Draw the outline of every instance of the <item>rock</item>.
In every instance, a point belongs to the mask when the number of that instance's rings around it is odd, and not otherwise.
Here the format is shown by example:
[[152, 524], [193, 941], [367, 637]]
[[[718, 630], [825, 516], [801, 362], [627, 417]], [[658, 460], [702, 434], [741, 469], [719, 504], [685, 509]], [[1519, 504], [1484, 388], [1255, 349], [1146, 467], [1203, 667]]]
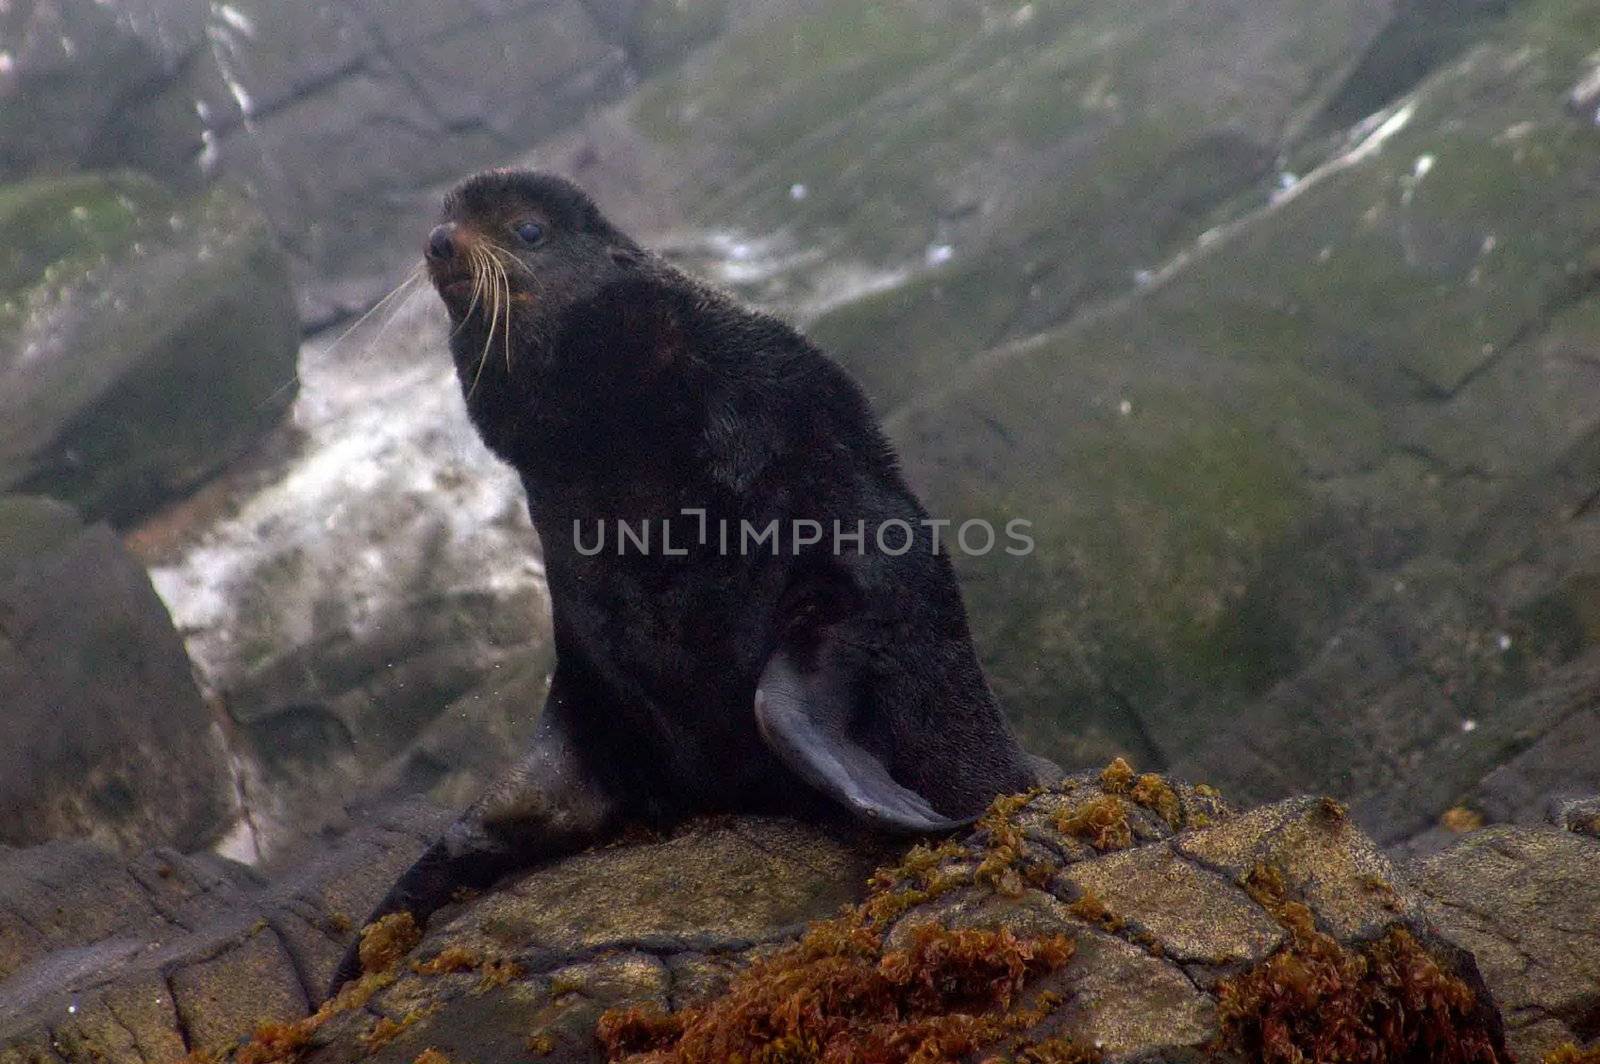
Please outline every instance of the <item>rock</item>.
[[[1037, 550], [1022, 562], [999, 555], [963, 560], [997, 689], [1041, 750], [1075, 764], [1094, 743], [1138, 750], [1254, 802], [1309, 788], [1340, 795], [1385, 843], [1427, 826], [1506, 755], [1505, 733], [1524, 727], [1513, 707], [1583, 646], [1537, 632], [1536, 603], [1585, 565], [1580, 547], [1540, 548], [1580, 503], [1526, 499], [1523, 486], [1585, 481], [1551, 473], [1552, 456], [1583, 439], [1588, 384], [1528, 390], [1511, 382], [1563, 378], [1568, 358], [1594, 344], [1586, 283], [1569, 274], [1600, 224], [1570, 168], [1529, 164], [1530, 154], [1590, 159], [1600, 147], [1591, 129], [1541, 110], [1584, 46], [1514, 63], [1534, 28], [1518, 22], [1423, 83], [1294, 195], [1271, 201], [1198, 242], [1161, 281], [1064, 329], [999, 349], [972, 371], [910, 403], [890, 419], [932, 507], [955, 518], [1031, 519]], [[1576, 227], [1547, 213], [1552, 202], [1572, 203], [1586, 220]], [[1475, 516], [1506, 492], [1490, 538]], [[1522, 120], [1536, 122], [1525, 145], [1501, 137]], [[1483, 94], [1501, 102], [1493, 112], [1463, 104]]]
[[[1288, 1059], [1288, 1049], [1390, 1040], [1387, 1059], [1507, 1061], [1498, 1018], [1469, 957], [1436, 938], [1374, 846], [1332, 802], [1302, 798], [1238, 817], [1212, 793], [1135, 775], [1119, 763], [1099, 777], [1075, 776], [1041, 792], [1001, 800], [965, 841], [919, 847], [860, 887], [868, 868], [887, 857], [884, 841], [757, 816], [693, 822], [666, 838], [618, 842], [509, 879], [493, 892], [437, 914], [423, 937], [393, 919], [369, 932], [375, 964], [385, 939], [389, 969], [371, 973], [303, 1022], [277, 1008], [240, 1059], [328, 1063], [347, 1060], [412, 1061], [425, 1047], [483, 1064], [517, 1060], [588, 1061], [671, 1044], [679, 1038], [727, 1038], [708, 1060], [758, 1046], [796, 1022], [843, 1037], [945, 1038], [939, 1059], [977, 1059], [951, 1046], [1041, 1046], [1061, 1054], [1097, 1047], [1106, 1062]], [[85, 1016], [153, 970], [163, 975], [184, 1016], [200, 1017], [188, 979], [211, 979], [208, 1001], [219, 1004], [246, 972], [266, 997], [281, 983], [287, 963], [266, 938], [244, 932], [235, 919], [231, 938], [202, 929], [163, 952], [114, 963], [76, 998]], [[38, 989], [4, 1031], [0, 1059], [24, 1060], [49, 1042], [64, 1060], [131, 1061], [127, 1034], [97, 1040], [87, 1019], [63, 1022]], [[262, 1010], [224, 1004], [188, 1030], [188, 1048], [234, 1056], [223, 1013], [244, 1034]], [[258, 891], [247, 910], [278, 927], [286, 885]], [[837, 988], [800, 1014], [780, 1008], [813, 979]], [[1328, 976], [1326, 996], [1296, 997], [1275, 980]], [[179, 1044], [170, 1003], [167, 1030], [140, 1028], [145, 1043]], [[883, 994], [904, 1010], [880, 1016]], [[1273, 1054], [1259, 1041], [1270, 1025]]]
[[0, 914], [0, 1059], [12, 1064], [57, 1052], [102, 1062], [175, 1060], [190, 1050], [221, 1050], [242, 1026], [303, 1015], [354, 934], [351, 914], [363, 912], [449, 818], [436, 808], [399, 807], [311, 854], [300, 855], [270, 885], [248, 869], [220, 859], [157, 851], [140, 858], [120, 859], [82, 843], [52, 843], [35, 849], [0, 852]]
[[672, 67], [689, 55], [694, 48], [714, 38], [724, 29], [730, 16], [730, 0], [629, 0], [624, 4], [612, 4], [614, 8], [631, 7], [628, 17], [614, 19], [615, 32], [626, 48], [630, 59], [639, 74], [646, 77]]
[[1558, 825], [1577, 833], [1600, 838], [1600, 797], [1576, 800], [1564, 803], [1557, 812], [1555, 819]]
[[371, 301], [416, 247], [415, 227], [433, 211], [436, 185], [519, 152], [579, 120], [591, 104], [616, 97], [643, 73], [666, 69], [723, 28], [725, 0], [615, 0], [506, 0], [449, 8], [423, 2], [360, 3], [161, 0], [25, 0], [0, 14], [0, 182], [71, 170], [133, 167], [186, 190], [218, 177], [250, 186], [297, 265], [299, 297], [306, 319], [322, 325]]
[[32, 966], [55, 972], [63, 969], [51, 957], [108, 942], [119, 942], [119, 950], [141, 936], [151, 939], [229, 918], [263, 884], [257, 875], [244, 867], [206, 856], [187, 857], [165, 847], [135, 856], [122, 856], [87, 840], [58, 840], [27, 849], [8, 849], [0, 853], [0, 883], [4, 883], [4, 939], [0, 941], [0, 984]]
[[345, 801], [416, 785], [460, 807], [517, 751], [543, 701], [543, 683], [551, 661], [548, 606], [538, 548], [517, 476], [484, 449], [468, 419], [447, 351], [445, 315], [430, 290], [399, 298], [341, 344], [329, 336], [308, 343], [301, 356], [302, 389], [291, 410], [292, 437], [276, 440], [274, 461], [229, 490], [229, 505], [204, 512], [171, 543], [147, 552], [154, 582], [183, 632], [202, 684], [229, 716], [244, 773], [250, 840], [237, 855], [269, 854], [334, 819]]
[[1600, 940], [1593, 932], [1596, 912], [1600, 912], [1600, 839], [1559, 828], [1500, 826], [1475, 833], [1448, 851], [1414, 864], [1406, 876], [1438, 931], [1463, 948], [1471, 951], [1506, 1020], [1508, 1041], [1521, 1060], [1534, 1061], [1567, 1042], [1582, 1043], [1594, 1037], [1596, 1008], [1600, 1001]]
[[392, 801], [407, 795], [421, 794], [449, 808], [464, 808], [477, 799], [518, 754], [527, 749], [548, 689], [551, 661], [541, 652], [530, 664], [513, 668], [509, 663], [460, 697], [417, 733], [404, 749], [380, 769], [363, 777], [360, 794], [364, 801]]
[[179, 200], [150, 181], [130, 175], [46, 179], [0, 190], [0, 233], [6, 250], [0, 275], [0, 408], [0, 488], [53, 495], [76, 504], [89, 518], [127, 521], [192, 488], [257, 441], [293, 396], [297, 328], [283, 260], [259, 215], [234, 191], [219, 187], [195, 200]]
[[6, 62], [0, 66], [0, 182], [69, 169], [138, 166], [171, 181], [188, 184], [199, 175], [193, 160], [201, 145], [201, 122], [190, 99], [177, 111], [152, 104], [162, 86], [178, 79], [205, 54], [204, 26], [208, 5], [202, 0], [23, 0], [0, 9], [0, 37]]
[[0, 495], [0, 579], [8, 579], [27, 564], [48, 557], [83, 532], [83, 522], [78, 513], [67, 504], [44, 497], [21, 495]]
[[[964, 844], [917, 850], [897, 869], [880, 871], [865, 903], [834, 922], [813, 926], [799, 952], [777, 946], [772, 933], [783, 917], [764, 913], [753, 925], [723, 914], [712, 925], [726, 938], [708, 937], [692, 895], [676, 860], [664, 854], [606, 850], [522, 880], [517, 886], [474, 903], [428, 934], [412, 955], [424, 963], [374, 995], [368, 1007], [396, 1022], [376, 1044], [369, 1012], [334, 1015], [316, 1034], [312, 1062], [354, 1060], [375, 1044], [379, 1060], [408, 1060], [426, 1045], [463, 1060], [509, 1061], [537, 1046], [547, 1060], [594, 1060], [596, 1024], [616, 1055], [673, 1009], [698, 1037], [767, 1031], [751, 1041], [696, 1044], [712, 1058], [765, 1045], [795, 1020], [782, 1006], [814, 976], [836, 986], [853, 948], [869, 950], [862, 977], [870, 981], [904, 955], [941, 963], [929, 947], [1014, 949], [1018, 964], [1036, 975], [1010, 1004], [1014, 1021], [994, 1041], [1097, 1047], [1108, 1061], [1174, 1060], [1215, 1047], [1255, 1059], [1248, 1024], [1216, 1004], [1292, 950], [1332, 947], [1334, 939], [1296, 924], [1292, 912], [1299, 900], [1356, 950], [1430, 934], [1385, 877], [1389, 869], [1370, 842], [1325, 803], [1307, 798], [1236, 819], [1215, 798], [1148, 776], [1134, 783], [1110, 773], [1098, 780], [1076, 776], [1040, 795], [1004, 799]], [[1467, 957], [1437, 944], [1431, 957], [1418, 947], [1410, 956], [1425, 969], [1463, 981], [1460, 1008], [1447, 1019], [1464, 1038], [1503, 1055], [1496, 1018]], [[596, 913], [583, 907], [584, 883], [638, 884], [644, 912]], [[691, 882], [727, 881], [720, 858], [703, 855]], [[868, 1011], [870, 999], [820, 997], [810, 1023], [825, 1024], [834, 999]], [[1028, 958], [1059, 940], [1067, 957], [1034, 971]], [[879, 945], [829, 946], [853, 927]], [[720, 853], [717, 835], [695, 833], [687, 845]], [[743, 899], [749, 892], [737, 878], [716, 892], [721, 899]], [[860, 1037], [871, 1012], [841, 1019]], [[781, 833], [765, 846], [787, 857], [791, 844]], [[776, 982], [771, 1013], [743, 1010], [764, 1009], [763, 988]], [[1254, 882], [1261, 869], [1273, 869], [1272, 891]], [[1241, 875], [1212, 858], [1244, 862]], [[754, 962], [757, 968], [742, 981], [737, 969]]]
[[197, 694], [181, 643], [146, 575], [105, 525], [82, 528], [67, 508], [45, 500], [0, 496], [0, 707], [0, 809], [0, 842], [25, 846], [54, 838], [85, 837], [131, 852], [158, 845], [194, 850], [216, 841], [233, 819], [234, 783], [219, 722]]
[[1421, 839], [1448, 809], [1464, 803], [1493, 818], [1539, 820], [1553, 798], [1600, 789], [1590, 707], [1569, 698], [1592, 669], [1596, 635], [1597, 329], [1593, 251], [1600, 223], [1586, 179], [1600, 152], [1593, 116], [1564, 102], [1594, 74], [1591, 0], [1566, 0], [1535, 12], [1477, 3], [1339, 5], [1337, 17], [1294, 4], [1158, 5], [1135, 27], [1117, 14], [1034, 6], [1009, 19], [954, 6], [762, 19], [733, 29], [593, 126], [599, 139], [631, 129], [651, 169], [680, 174], [689, 216], [723, 252], [714, 272], [799, 318], [866, 383], [932, 512], [954, 522], [1028, 520], [1036, 545], [1028, 557], [956, 552], [979, 646], [997, 692], [1030, 747], [1072, 766], [1128, 752], [1256, 803], [1307, 790], [1337, 795], [1386, 846]]

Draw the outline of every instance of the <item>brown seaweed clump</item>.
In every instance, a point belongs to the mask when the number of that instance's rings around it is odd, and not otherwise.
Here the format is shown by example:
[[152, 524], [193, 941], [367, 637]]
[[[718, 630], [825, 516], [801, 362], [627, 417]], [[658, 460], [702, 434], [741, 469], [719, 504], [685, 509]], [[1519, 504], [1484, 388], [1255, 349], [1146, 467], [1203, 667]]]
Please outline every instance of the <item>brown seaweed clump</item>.
[[1324, 1064], [1338, 1061], [1356, 1064], [1508, 1064], [1486, 1023], [1475, 993], [1463, 980], [1448, 972], [1403, 928], [1352, 950], [1318, 929], [1308, 908], [1287, 898], [1281, 873], [1269, 866], [1256, 866], [1243, 885], [1291, 933], [1288, 943], [1255, 967], [1218, 985], [1219, 1044], [1261, 1064]]
[[461, 946], [452, 946], [444, 949], [428, 962], [413, 961], [410, 966], [412, 971], [420, 975], [433, 976], [477, 971], [480, 975], [480, 981], [477, 989], [480, 993], [496, 987], [505, 985], [521, 977], [525, 971], [516, 962], [501, 958], [486, 957], [478, 952]]
[[1026, 982], [1065, 966], [1076, 945], [1063, 935], [1025, 941], [1008, 930], [953, 930], [935, 925], [917, 927], [907, 948], [885, 951], [880, 935], [854, 923], [849, 915], [815, 925], [800, 942], [754, 964], [711, 1004], [670, 1015], [634, 1008], [603, 1015], [596, 1032], [610, 1060], [642, 1064], [713, 1064], [734, 1060], [773, 1062], [860, 1062], [864, 1064], [933, 1064], [970, 1055], [1043, 1018], [1053, 1001], [1041, 1003], [1037, 1014], [1011, 1015]]
[[982, 847], [976, 851], [950, 841], [936, 848], [915, 846], [900, 864], [872, 876], [869, 898], [834, 919], [815, 923], [799, 941], [753, 963], [713, 1001], [670, 1014], [643, 1008], [616, 1009], [603, 1015], [595, 1031], [610, 1060], [641, 1064], [720, 1064], [727, 1061], [773, 1064], [850, 1062], [854, 1064], [935, 1064], [987, 1050], [1007, 1051], [1028, 1064], [1079, 1064], [1098, 1059], [1098, 1053], [1061, 1038], [1028, 1045], [1019, 1033], [1042, 1023], [1061, 1000], [1047, 991], [1025, 1005], [1020, 1001], [1025, 985], [1068, 964], [1077, 945], [1064, 935], [1023, 938], [1008, 929], [951, 929], [934, 923], [915, 927], [904, 946], [887, 948], [885, 931], [908, 910], [959, 886], [978, 885], [1002, 895], [1021, 892], [1015, 865], [1022, 859], [1023, 839], [1015, 818], [1040, 792], [998, 798], [979, 824]]
[[1586, 1050], [1570, 1043], [1560, 1046], [1544, 1055], [1542, 1064], [1600, 1064], [1600, 1041]]
[[1024, 850], [1024, 838], [1017, 816], [1043, 792], [1040, 787], [1023, 793], [998, 797], [977, 823], [977, 834], [984, 842], [983, 857], [973, 874], [973, 881], [991, 888], [1005, 897], [1020, 897], [1024, 892], [1024, 885], [1032, 868], [1018, 869]]
[[368, 1031], [360, 1036], [359, 1041], [370, 1056], [388, 1045], [401, 1035], [413, 1025], [438, 1011], [439, 1005], [435, 1004], [424, 1008], [414, 1009], [397, 1020], [384, 1016], [379, 1017]]
[[346, 983], [335, 997], [324, 1002], [313, 1015], [291, 1022], [263, 1022], [256, 1026], [249, 1040], [239, 1047], [233, 1058], [235, 1064], [287, 1064], [297, 1060], [310, 1045], [315, 1034], [329, 1021], [340, 1014], [363, 1008], [379, 990], [395, 981], [392, 971], [366, 973], [359, 979]]
[[359, 948], [359, 958], [363, 972], [370, 973], [391, 971], [421, 940], [421, 931], [410, 912], [403, 911], [387, 915], [362, 929]]
[[1158, 774], [1148, 773], [1139, 777], [1128, 794], [1136, 803], [1153, 811], [1171, 826], [1175, 828], [1182, 826], [1183, 814], [1181, 802], [1175, 790]]
[[1481, 813], [1464, 806], [1455, 806], [1445, 811], [1440, 818], [1441, 825], [1452, 833], [1464, 834], [1479, 830], [1485, 826], [1485, 818]]
[[412, 971], [420, 975], [435, 976], [476, 970], [483, 962], [483, 958], [477, 952], [462, 946], [451, 946], [444, 949], [428, 961], [413, 961], [410, 965]]
[[1117, 757], [1100, 773], [1099, 780], [1102, 789], [1109, 794], [1127, 794], [1135, 783], [1136, 773], [1130, 763], [1122, 757]]
[[1062, 810], [1057, 816], [1055, 825], [1063, 834], [1082, 839], [1098, 851], [1105, 852], [1128, 849], [1133, 845], [1132, 829], [1128, 819], [1128, 811], [1123, 799], [1114, 795], [1105, 795]]
[[[239, 1047], [233, 1058], [235, 1064], [291, 1064], [309, 1047], [316, 1033], [335, 1016], [364, 1007], [378, 991], [395, 982], [394, 970], [403, 956], [420, 941], [420, 931], [410, 913], [403, 912], [389, 915], [363, 929], [359, 951], [364, 973], [360, 978], [346, 983], [334, 997], [325, 1002], [311, 1015], [293, 1022], [263, 1022], [256, 1026], [249, 1040]], [[376, 1031], [368, 1033], [384, 1041], [400, 1032]]]

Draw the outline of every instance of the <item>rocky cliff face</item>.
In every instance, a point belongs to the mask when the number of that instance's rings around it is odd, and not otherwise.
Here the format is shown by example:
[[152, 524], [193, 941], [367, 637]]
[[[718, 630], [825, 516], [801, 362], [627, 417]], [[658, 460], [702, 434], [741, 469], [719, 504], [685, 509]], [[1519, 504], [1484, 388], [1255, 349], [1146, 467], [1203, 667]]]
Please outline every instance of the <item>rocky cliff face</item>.
[[721, 29], [728, 15], [725, 0], [500, 0], [476, 4], [277, 2], [204, 3], [199, 0], [25, 0], [0, 13], [5, 62], [0, 71], [0, 180], [70, 167], [131, 166], [183, 187], [220, 175], [250, 185], [296, 266], [304, 318], [321, 323], [372, 301], [411, 253], [416, 218], [432, 212], [435, 186], [505, 158], [570, 125], [595, 101], [614, 98], [649, 71], [661, 69]]
[[[30, 0], [0, 13], [0, 490], [50, 494], [125, 529], [174, 617], [200, 678], [123, 715], [210, 742], [194, 810], [135, 816], [98, 834], [128, 848], [229, 838], [228, 853], [259, 860], [336, 820], [346, 798], [422, 789], [455, 806], [515, 747], [540, 699], [549, 645], [542, 575], [516, 487], [472, 439], [442, 357], [442, 320], [429, 296], [400, 294], [342, 343], [324, 330], [295, 355], [295, 326], [328, 323], [404, 277], [439, 185], [476, 166], [518, 160], [571, 172], [628, 225], [690, 266], [799, 321], [867, 383], [919, 487], [942, 518], [1032, 521], [1032, 556], [958, 556], [985, 665], [1028, 744], [1073, 767], [1121, 755], [1221, 784], [1246, 805], [1312, 789], [1348, 801], [1355, 822], [1395, 852], [1430, 852], [1476, 821], [1535, 824], [1564, 796], [1598, 790], [1595, 707], [1596, 162], [1600, 160], [1600, 12], [1591, 0], [1284, 1], [1094, 9], [1071, 3], [529, 0], [456, 5]], [[77, 663], [30, 651], [57, 691], [117, 638], [102, 632]], [[97, 832], [82, 788], [60, 798], [62, 831]], [[172, 665], [167, 625], [151, 621], [130, 653]], [[152, 767], [128, 782], [137, 809], [167, 791]], [[195, 760], [190, 738], [147, 764]]]
[[1033, 521], [1034, 555], [957, 557], [995, 688], [1034, 747], [1072, 765], [1127, 751], [1263, 801], [1309, 785], [1342, 796], [1384, 843], [1434, 845], [1440, 816], [1457, 805], [1492, 819], [1538, 820], [1560, 796], [1594, 789], [1590, 602], [1596, 224], [1591, 178], [1600, 153], [1593, 6], [1553, 0], [1515, 4], [1167, 5], [1100, 13], [1045, 2], [1005, 8], [865, 8], [736, 29], [586, 127], [599, 161], [579, 172], [625, 201], [625, 172], [675, 175], [691, 220], [721, 228], [722, 273], [797, 315], [866, 382], [931, 506], [943, 518]]
[[425, 935], [394, 921], [366, 932], [367, 976], [306, 1019], [360, 913], [440, 820], [421, 811], [371, 822], [272, 884], [226, 864], [159, 853], [126, 863], [74, 844], [4, 854], [8, 937], [0, 940], [0, 1060], [116, 1063], [197, 1055], [242, 1061], [412, 1061], [428, 1049], [460, 1061], [722, 1060], [858, 1052], [883, 1060], [1133, 1061], [1359, 1059], [1381, 1061], [1532, 1061], [1592, 1035], [1600, 965], [1588, 927], [1600, 905], [1600, 839], [1558, 826], [1494, 829], [1419, 864], [1392, 865], [1333, 800], [1304, 798], [1237, 813], [1212, 791], [1135, 774], [1123, 763], [998, 803], [969, 837], [900, 854], [869, 838], [756, 817], [699, 822], [663, 839], [624, 841], [527, 873], [437, 916]]

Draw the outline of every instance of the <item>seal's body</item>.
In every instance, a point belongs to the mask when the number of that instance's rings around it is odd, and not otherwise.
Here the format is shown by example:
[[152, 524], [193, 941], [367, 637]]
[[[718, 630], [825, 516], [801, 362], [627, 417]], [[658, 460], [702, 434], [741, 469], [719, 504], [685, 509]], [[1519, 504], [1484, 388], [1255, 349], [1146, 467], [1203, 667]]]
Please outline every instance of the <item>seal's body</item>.
[[[891, 832], [947, 831], [973, 819], [995, 795], [1031, 787], [1037, 771], [1006, 726], [977, 662], [952, 568], [857, 385], [793, 329], [681, 274], [614, 229], [579, 190], [556, 177], [497, 171], [471, 179], [451, 195], [429, 242], [429, 270], [451, 314], [453, 355], [472, 419], [492, 451], [519, 471], [542, 542], [552, 603], [557, 664], [533, 750], [404, 875], [374, 916], [405, 909], [424, 919], [461, 886], [484, 886], [501, 872], [583, 846], [628, 820], [664, 824], [699, 811], [767, 810], [822, 817], [843, 811]], [[357, 974], [349, 957], [338, 978]]]

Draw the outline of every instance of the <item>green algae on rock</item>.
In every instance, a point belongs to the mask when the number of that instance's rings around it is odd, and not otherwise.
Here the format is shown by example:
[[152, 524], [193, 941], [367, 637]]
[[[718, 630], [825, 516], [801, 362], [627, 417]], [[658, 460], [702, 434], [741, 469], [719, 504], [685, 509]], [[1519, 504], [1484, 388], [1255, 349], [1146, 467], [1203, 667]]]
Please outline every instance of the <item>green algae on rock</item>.
[[179, 197], [139, 174], [50, 177], [0, 189], [0, 351], [0, 416], [0, 488], [52, 495], [77, 505], [88, 517], [124, 523], [195, 487], [275, 425], [293, 397], [299, 330], [285, 261], [260, 215], [241, 191], [224, 185], [192, 198]]

